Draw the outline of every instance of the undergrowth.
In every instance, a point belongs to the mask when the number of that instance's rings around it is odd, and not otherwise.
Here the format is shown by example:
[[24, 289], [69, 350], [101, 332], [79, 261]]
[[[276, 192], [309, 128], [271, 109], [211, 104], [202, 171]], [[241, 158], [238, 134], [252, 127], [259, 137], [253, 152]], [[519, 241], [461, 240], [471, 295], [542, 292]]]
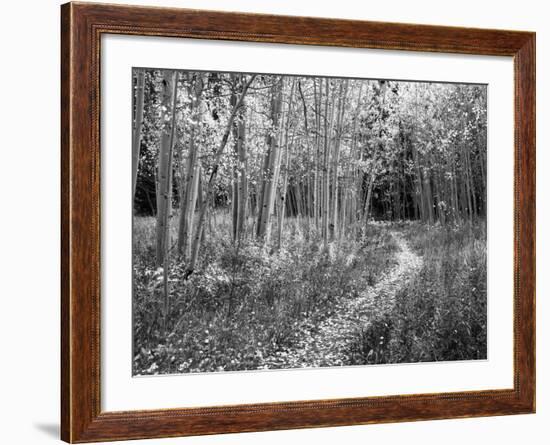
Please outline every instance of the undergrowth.
[[349, 364], [410, 363], [414, 362], [485, 359], [487, 355], [486, 231], [484, 223], [461, 226], [429, 226], [413, 223], [402, 228], [405, 237], [413, 249], [423, 258], [423, 265], [419, 273], [402, 286], [396, 295], [395, 304], [389, 312], [377, 315], [356, 332], [348, 350]]
[[[313, 229], [307, 230], [303, 223], [293, 218], [287, 219], [280, 249], [274, 239], [266, 248], [251, 236], [236, 244], [227, 241], [231, 224], [227, 213], [219, 212], [208, 223], [197, 269], [187, 280], [183, 279], [186, 265], [181, 258], [173, 256], [169, 270], [170, 308], [164, 328], [162, 268], [154, 268], [155, 219], [145, 217], [134, 217], [134, 266], [133, 333], [134, 355], [133, 370], [136, 375], [226, 370], [231, 371], [267, 368], [266, 358], [282, 348], [290, 348], [298, 340], [296, 334], [303, 323], [313, 324], [331, 315], [331, 307], [337, 299], [355, 296], [367, 286], [373, 285], [381, 275], [394, 264], [395, 243], [383, 225], [371, 225], [353, 241], [332, 242], [325, 250], [320, 235]], [[276, 225], [272, 237], [276, 236]]]

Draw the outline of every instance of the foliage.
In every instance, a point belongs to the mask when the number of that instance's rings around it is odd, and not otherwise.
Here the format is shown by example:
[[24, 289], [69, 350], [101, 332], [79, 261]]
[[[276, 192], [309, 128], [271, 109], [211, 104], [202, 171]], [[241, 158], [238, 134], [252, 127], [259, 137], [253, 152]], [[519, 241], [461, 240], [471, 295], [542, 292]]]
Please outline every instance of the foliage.
[[[260, 369], [267, 366], [274, 368], [273, 357], [281, 357], [297, 343], [305, 326], [314, 326], [331, 315], [331, 309], [339, 299], [357, 296], [363, 289], [375, 283], [382, 273], [394, 264], [393, 255], [396, 247], [383, 226], [369, 226], [359, 238], [357, 243], [348, 241], [324, 251], [319, 234], [311, 233], [307, 239], [302, 225], [294, 217], [288, 220], [281, 249], [274, 252], [254, 240], [248, 240], [237, 246], [227, 242], [224, 236], [230, 229], [230, 219], [226, 212], [219, 212], [216, 223], [206, 239], [199, 270], [186, 281], [179, 280], [184, 271], [184, 265], [176, 261], [170, 270], [171, 310], [168, 319], [169, 332], [165, 339], [162, 329], [163, 319], [162, 270], [154, 268], [154, 219], [145, 217], [134, 217], [134, 373], [139, 374], [153, 374], [229, 370]], [[276, 366], [281, 367], [288, 363], [278, 360]]]
[[438, 361], [483, 359], [487, 358], [486, 242], [485, 225], [480, 223], [474, 226], [436, 227], [428, 228], [413, 223], [405, 230], [413, 246], [423, 257], [423, 266], [418, 275], [411, 278], [398, 293], [395, 306], [389, 312], [380, 314], [357, 331], [349, 350], [349, 364], [404, 363], [427, 361]]
[[133, 267], [134, 374], [153, 374], [355, 364], [486, 358], [486, 137], [486, 86], [421, 82], [144, 69], [134, 69], [134, 126], [132, 153], [134, 186]]

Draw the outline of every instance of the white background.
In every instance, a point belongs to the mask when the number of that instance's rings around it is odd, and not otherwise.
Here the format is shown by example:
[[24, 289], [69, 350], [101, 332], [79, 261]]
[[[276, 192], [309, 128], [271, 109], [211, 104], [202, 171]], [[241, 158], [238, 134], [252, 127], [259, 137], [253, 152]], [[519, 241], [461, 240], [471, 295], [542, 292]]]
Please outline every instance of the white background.
[[[23, 1], [3, 4], [2, 49], [0, 128], [2, 155], [2, 212], [0, 238], [2, 293], [0, 392], [2, 418], [1, 441], [10, 444], [41, 444], [57, 440], [59, 401], [59, 131], [59, 2], [52, 0]], [[527, 441], [532, 444], [546, 444], [550, 419], [550, 372], [548, 346], [550, 323], [544, 321], [550, 312], [546, 299], [550, 278], [545, 271], [550, 264], [550, 233], [544, 232], [542, 222], [548, 220], [550, 179], [543, 171], [550, 161], [548, 131], [550, 90], [545, 81], [548, 77], [550, 32], [548, 26], [550, 17], [544, 8], [546, 2], [532, 0], [483, 2], [466, 0], [456, 2], [395, 0], [388, 2], [277, 0], [251, 1], [241, 0], [133, 1], [133, 3], [300, 15], [313, 15], [388, 21], [537, 30], [538, 123], [538, 278], [538, 328], [538, 383], [536, 415], [379, 425], [148, 441], [151, 443], [210, 444], [346, 443], [385, 443], [459, 444], [485, 442], [509, 444]]]
[[[513, 387], [513, 258], [510, 254], [513, 250], [513, 66], [511, 57], [489, 57], [280, 45], [110, 35], [103, 38], [101, 83], [102, 89], [101, 141], [102, 157], [102, 296], [102, 409], [108, 411], [167, 408], [278, 401], [303, 400], [509, 388]], [[131, 217], [131, 120], [132, 91], [130, 84], [132, 66], [259, 72], [276, 72], [382, 78], [488, 83], [488, 360], [319, 369], [202, 374], [131, 378]]]

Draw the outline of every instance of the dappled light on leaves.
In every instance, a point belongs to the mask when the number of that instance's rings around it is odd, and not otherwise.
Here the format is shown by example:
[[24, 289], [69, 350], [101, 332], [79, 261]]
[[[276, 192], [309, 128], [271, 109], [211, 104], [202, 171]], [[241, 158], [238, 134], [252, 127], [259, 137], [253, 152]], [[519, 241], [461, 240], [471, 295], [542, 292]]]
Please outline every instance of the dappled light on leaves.
[[133, 79], [132, 167], [133, 171], [133, 371], [135, 375], [272, 369], [478, 359], [486, 358], [486, 151], [487, 123], [485, 86], [384, 80], [338, 79], [274, 75], [135, 69]]

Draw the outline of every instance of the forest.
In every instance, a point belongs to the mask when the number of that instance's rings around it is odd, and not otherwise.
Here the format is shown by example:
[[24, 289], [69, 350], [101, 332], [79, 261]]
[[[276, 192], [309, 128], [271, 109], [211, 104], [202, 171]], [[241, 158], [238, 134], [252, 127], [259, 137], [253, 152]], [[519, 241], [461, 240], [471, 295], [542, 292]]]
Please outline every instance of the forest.
[[485, 85], [385, 80], [134, 68], [132, 74], [133, 312], [133, 375], [142, 375], [487, 359], [486, 249], [487, 169], [487, 90]]

